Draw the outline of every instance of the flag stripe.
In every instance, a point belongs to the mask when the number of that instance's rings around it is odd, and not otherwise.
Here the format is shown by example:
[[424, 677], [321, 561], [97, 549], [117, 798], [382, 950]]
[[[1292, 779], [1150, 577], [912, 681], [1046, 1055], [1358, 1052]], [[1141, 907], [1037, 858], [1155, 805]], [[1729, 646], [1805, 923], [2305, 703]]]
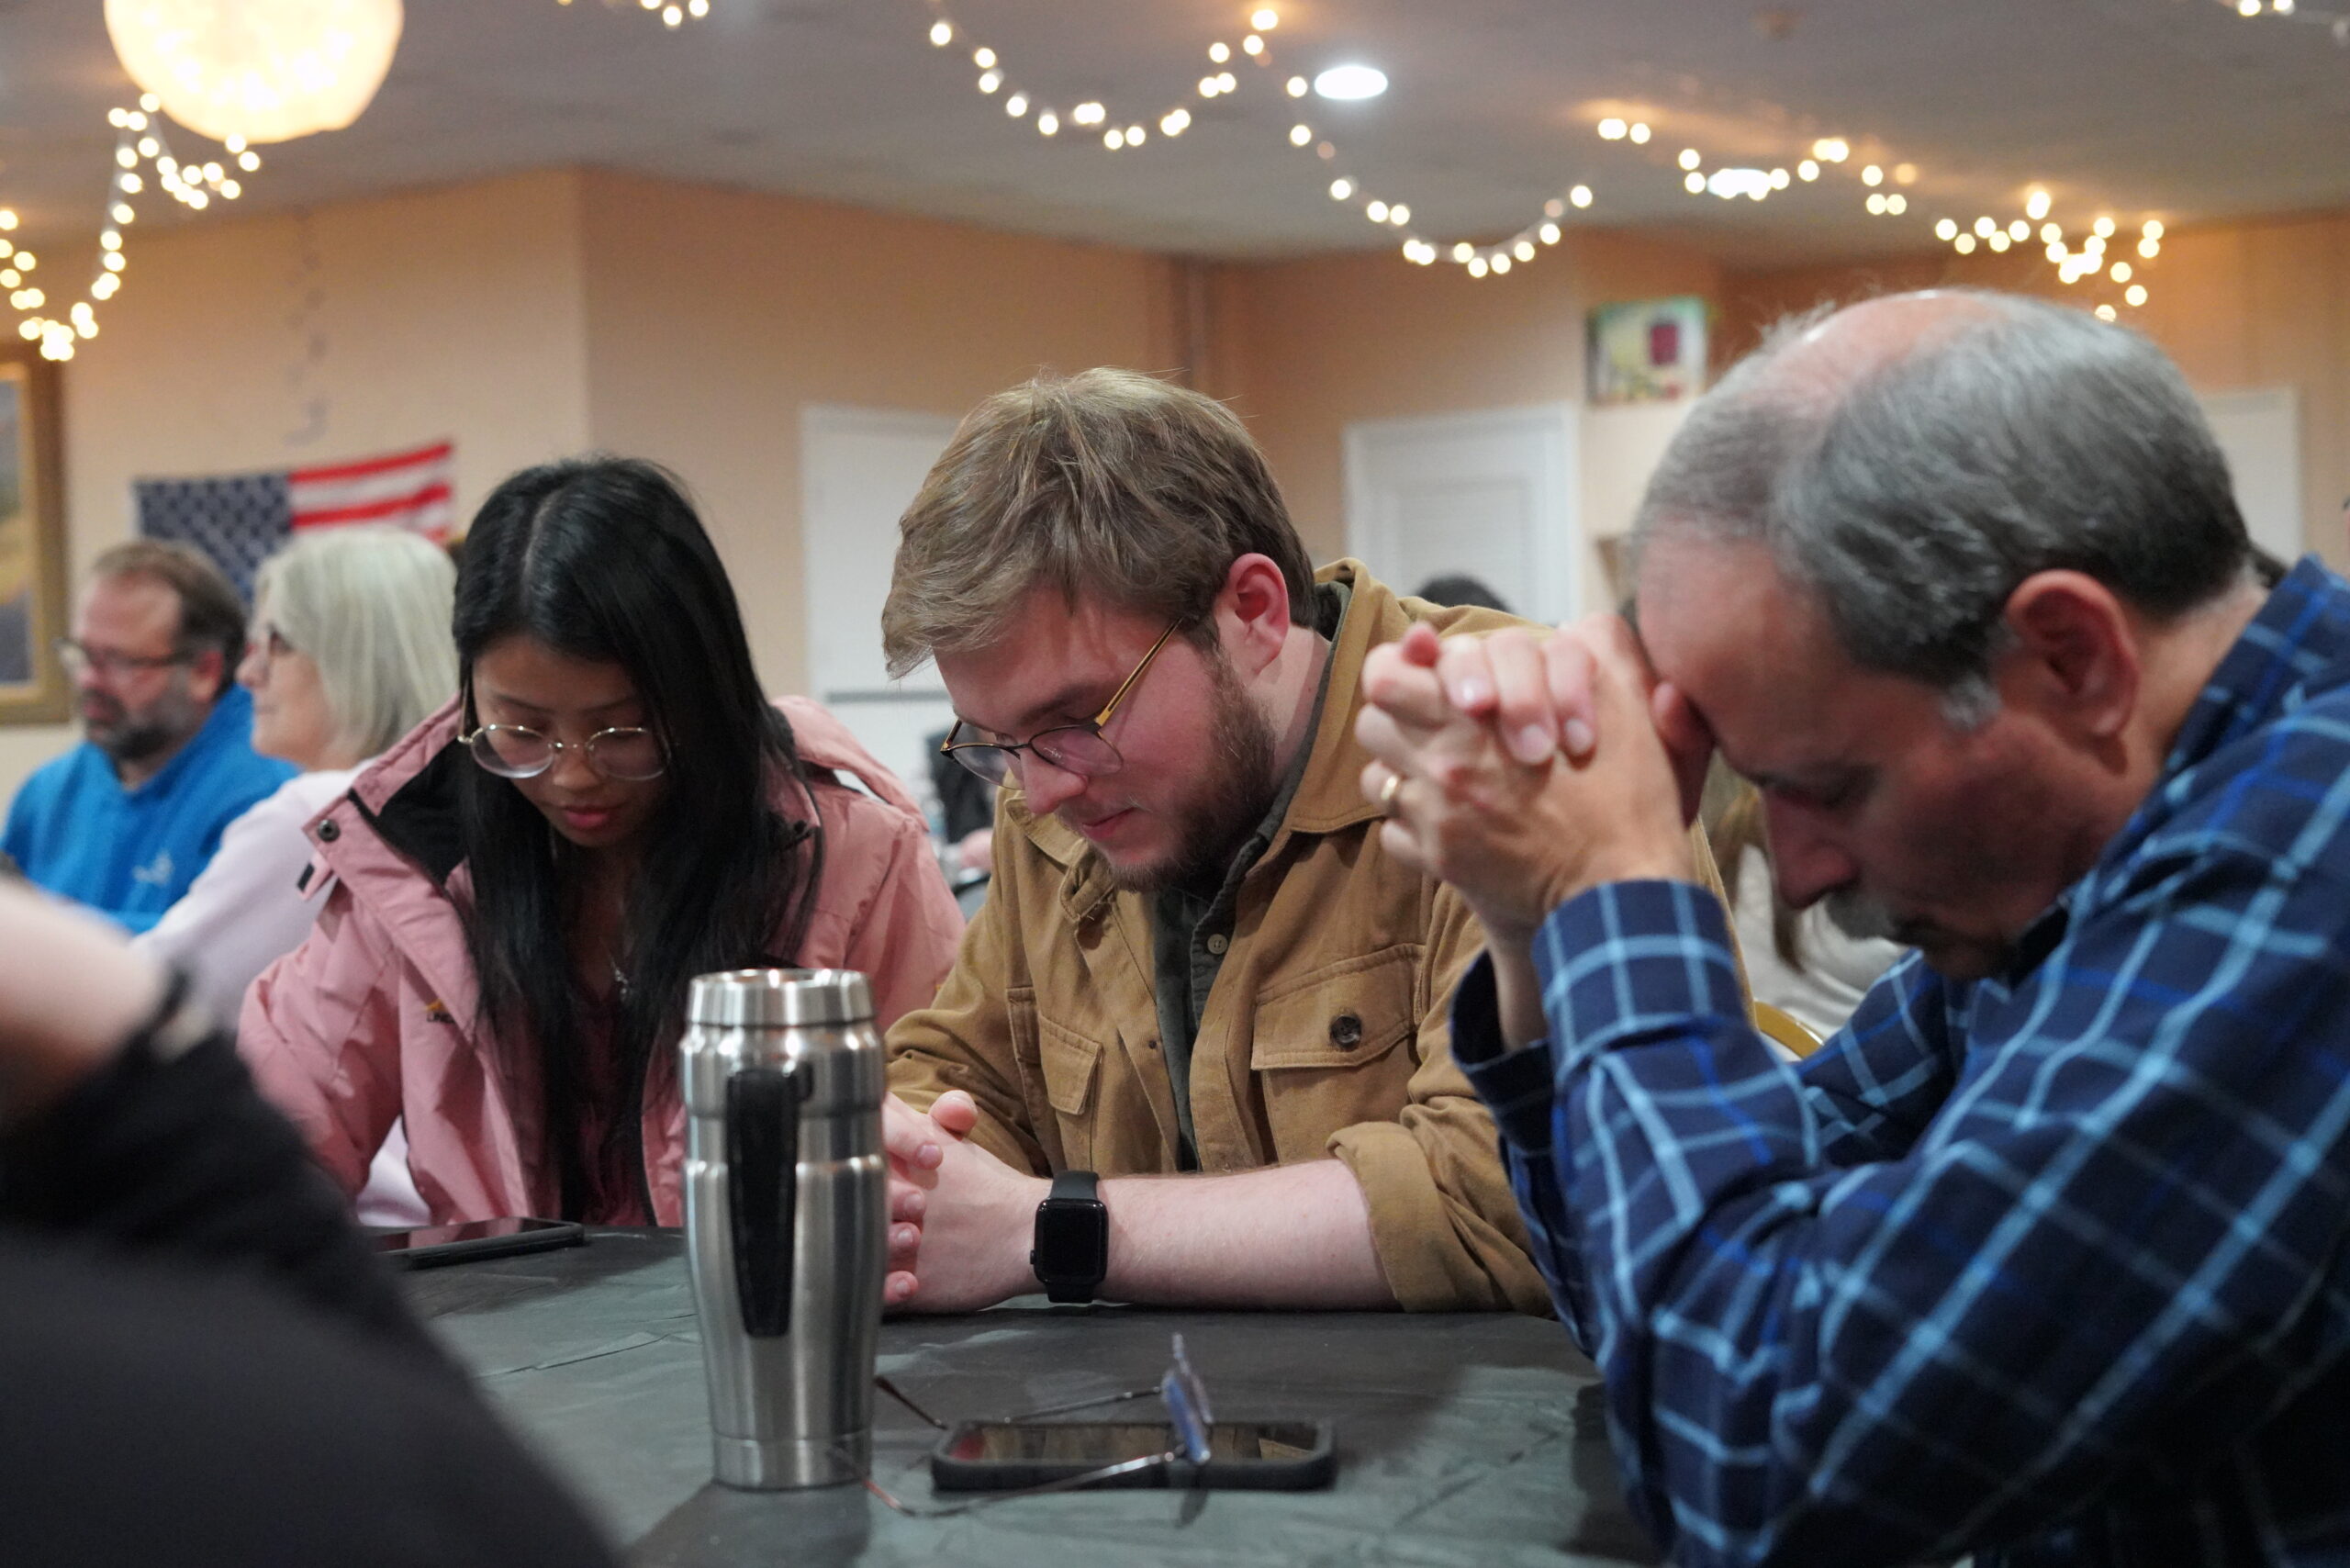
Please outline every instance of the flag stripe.
[[421, 513], [434, 503], [447, 503], [452, 498], [452, 487], [446, 480], [437, 480], [420, 488], [378, 500], [338, 507], [309, 507], [296, 503], [291, 524], [298, 529], [380, 521], [410, 512]]
[[366, 476], [406, 466], [446, 462], [453, 454], [453, 442], [446, 440], [409, 452], [334, 465], [290, 470], [287, 477], [295, 486]]

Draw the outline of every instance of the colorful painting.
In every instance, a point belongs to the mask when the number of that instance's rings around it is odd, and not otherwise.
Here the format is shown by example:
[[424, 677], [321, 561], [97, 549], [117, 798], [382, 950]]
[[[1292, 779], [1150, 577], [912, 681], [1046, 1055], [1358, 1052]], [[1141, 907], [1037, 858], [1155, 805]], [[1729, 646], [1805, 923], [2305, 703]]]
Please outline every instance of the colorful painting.
[[1588, 315], [1587, 400], [1595, 405], [1671, 400], [1696, 396], [1703, 389], [1707, 359], [1707, 307], [1699, 297], [1676, 297], [1656, 300], [1616, 304], [1595, 307]]
[[53, 653], [52, 642], [64, 633], [65, 602], [62, 509], [56, 490], [55, 369], [27, 349], [0, 355], [0, 723], [53, 722], [67, 716], [67, 683]]

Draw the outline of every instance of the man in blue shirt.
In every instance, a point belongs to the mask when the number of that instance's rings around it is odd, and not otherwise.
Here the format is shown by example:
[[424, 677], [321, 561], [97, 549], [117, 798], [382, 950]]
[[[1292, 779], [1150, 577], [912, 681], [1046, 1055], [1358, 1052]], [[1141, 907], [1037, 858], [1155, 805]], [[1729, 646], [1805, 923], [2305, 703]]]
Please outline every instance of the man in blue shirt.
[[[1698, 405], [1662, 461], [1638, 523], [1638, 633], [1609, 617], [1554, 636], [1393, 645], [1367, 668], [1366, 786], [1389, 810], [1388, 841], [1458, 885], [1491, 939], [1455, 1002], [1455, 1050], [1492, 1106], [1561, 1316], [1605, 1372], [1614, 1441], [1631, 1502], [1677, 1562], [2265, 1563], [2350, 1562], [2350, 586], [2310, 560], [2280, 575], [2249, 545], [2221, 456], [2177, 370], [2137, 336], [2043, 302], [1947, 292], [1883, 299], [1784, 330]], [[1848, 1027], [1798, 1069], [1783, 1065], [1748, 1025], [1719, 908], [1688, 881], [1680, 801], [1713, 746], [1762, 790], [1780, 890], [1797, 906], [1827, 897], [1919, 949], [1874, 987]]]
[[61, 644], [87, 740], [32, 775], [11, 804], [0, 846], [38, 886], [92, 906], [135, 932], [147, 930], [180, 896], [214, 855], [225, 826], [293, 775], [289, 765], [258, 756], [250, 746], [251, 700], [232, 680], [244, 644], [245, 612], [232, 585], [201, 555], [182, 545], [140, 540], [102, 554], [78, 609], [74, 636]]

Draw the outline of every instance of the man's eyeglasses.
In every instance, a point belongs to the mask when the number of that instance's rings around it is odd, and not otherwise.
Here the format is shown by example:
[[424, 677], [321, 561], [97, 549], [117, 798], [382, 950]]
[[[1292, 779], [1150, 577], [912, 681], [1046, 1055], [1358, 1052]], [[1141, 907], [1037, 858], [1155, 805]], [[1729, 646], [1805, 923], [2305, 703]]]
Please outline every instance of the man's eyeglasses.
[[54, 653], [69, 677], [78, 677], [86, 670], [111, 679], [130, 673], [167, 668], [192, 664], [197, 655], [196, 652], [185, 650], [160, 656], [129, 655], [106, 649], [94, 649], [72, 638], [58, 638], [52, 644]]
[[[1151, 1468], [1186, 1461], [1197, 1466], [1212, 1458], [1210, 1437], [1214, 1417], [1207, 1392], [1189, 1359], [1181, 1334], [1173, 1334], [1170, 1364], [1158, 1384], [1032, 1410], [1016, 1418], [1024, 1422], [1158, 1395], [1168, 1411], [1174, 1446], [1163, 1451], [1120, 1462], [1036, 1485], [996, 1493], [979, 1499], [938, 1507], [921, 1507], [905, 1503], [887, 1491], [844, 1448], [837, 1456], [855, 1466], [863, 1486], [893, 1510], [914, 1518], [949, 1518], [1000, 1502], [1078, 1489]], [[886, 1376], [876, 1376], [876, 1386], [935, 1429], [946, 1431], [949, 1426], [917, 1404]]]
[[527, 726], [487, 723], [460, 737], [480, 767], [501, 777], [521, 780], [548, 772], [564, 750], [583, 751], [589, 767], [602, 777], [617, 781], [638, 782], [658, 778], [666, 768], [666, 746], [653, 730], [638, 727], [613, 727], [599, 731], [581, 742], [563, 742]]
[[1000, 785], [1013, 769], [1016, 754], [1028, 750], [1058, 769], [1090, 778], [1112, 775], [1123, 768], [1123, 756], [1100, 734], [1125, 699], [1139, 682], [1161, 649], [1183, 623], [1181, 620], [1169, 624], [1095, 716], [1084, 723], [1052, 727], [1035, 734], [1024, 743], [992, 743], [959, 740], [965, 722], [957, 718], [940, 749], [988, 783]]

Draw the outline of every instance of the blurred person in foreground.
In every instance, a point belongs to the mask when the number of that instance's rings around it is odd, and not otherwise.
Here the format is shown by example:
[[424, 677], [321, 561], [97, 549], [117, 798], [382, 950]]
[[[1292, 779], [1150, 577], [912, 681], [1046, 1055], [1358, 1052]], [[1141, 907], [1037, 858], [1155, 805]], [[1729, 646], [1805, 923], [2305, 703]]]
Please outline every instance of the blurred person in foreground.
[[[1782, 330], [1695, 407], [1653, 478], [1638, 522], [1637, 620], [1439, 649], [1418, 633], [1372, 660], [1364, 788], [1392, 797], [1391, 850], [1442, 874], [1481, 914], [1493, 946], [1455, 1002], [1456, 1046], [1494, 1112], [1561, 1313], [1600, 1365], [1627, 1492], [1673, 1562], [2038, 1564], [2338, 1564], [2350, 1559], [2350, 586], [2310, 558], [2284, 573], [2252, 549], [2214, 440], [2177, 369], [2143, 338], [2053, 304], [1968, 292], [1892, 297]], [[1798, 1069], [1777, 1060], [1742, 1019], [1720, 909], [1693, 886], [1673, 785], [1693, 790], [1709, 746], [1762, 789], [1781, 891], [1798, 907], [1827, 898], [1917, 948], [1870, 991], [1849, 1026]]]
[[509, 476], [484, 503], [470, 530], [454, 595], [459, 696], [384, 754], [308, 830], [329, 885], [311, 935], [255, 981], [245, 1002], [239, 1041], [265, 1092], [290, 1114], [331, 1176], [354, 1194], [394, 1119], [404, 1117], [410, 1172], [435, 1222], [534, 1214], [617, 1226], [681, 1223], [684, 1119], [675, 1048], [693, 977], [739, 967], [848, 968], [868, 975], [880, 1025], [929, 1000], [951, 960], [961, 922], [932, 853], [926, 822], [901, 784], [816, 703], [761, 693], [732, 585], [699, 516], [670, 476], [649, 463], [602, 457], [538, 466]]
[[259, 1100], [230, 1041], [173, 980], [95, 921], [0, 879], [0, 1562], [96, 1568], [241, 1568], [258, 1563], [361, 1562], [386, 1568], [588, 1568], [615, 1562], [580, 1510], [491, 1417], [468, 1378], [415, 1322], [288, 1126]]
[[948, 755], [1001, 783], [991, 886], [938, 999], [890, 1031], [890, 1148], [923, 1204], [914, 1309], [970, 1310], [1044, 1286], [1055, 1300], [1540, 1312], [1547, 1305], [1486, 1116], [1451, 1058], [1443, 1002], [1483, 939], [1460, 900], [1385, 850], [1354, 782], [1366, 757], [1352, 737], [1365, 653], [1417, 624], [1446, 633], [1511, 625], [1505, 617], [1402, 599], [1350, 560], [1315, 571], [1260, 454], [1235, 415], [1213, 399], [1136, 373], [1100, 370], [1039, 380], [988, 399], [966, 420], [904, 518], [883, 629], [894, 674], [934, 658], [957, 715]]
[[31, 775], [12, 801], [0, 846], [31, 881], [97, 910], [131, 932], [144, 931], [184, 894], [213, 856], [228, 825], [292, 777], [292, 766], [256, 755], [249, 743], [252, 704], [232, 678], [245, 644], [246, 613], [234, 588], [211, 562], [184, 544], [141, 540], [117, 546], [99, 556], [77, 608], [73, 635], [59, 644], [86, 739]]

